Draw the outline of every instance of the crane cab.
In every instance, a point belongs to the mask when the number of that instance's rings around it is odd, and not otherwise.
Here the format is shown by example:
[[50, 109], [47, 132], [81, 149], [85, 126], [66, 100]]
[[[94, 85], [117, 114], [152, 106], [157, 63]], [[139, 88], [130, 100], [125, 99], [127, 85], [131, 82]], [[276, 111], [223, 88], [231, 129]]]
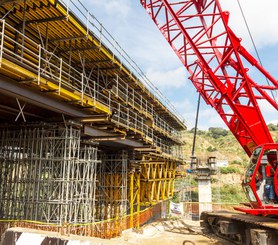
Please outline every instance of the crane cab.
[[278, 214], [278, 169], [277, 165], [278, 155], [278, 144], [266, 144], [258, 147], [254, 150], [252, 154], [245, 174], [244, 179], [242, 184], [247, 197], [250, 202], [250, 208], [244, 208], [236, 207], [235, 210], [241, 211], [255, 215], [261, 215], [265, 216]]

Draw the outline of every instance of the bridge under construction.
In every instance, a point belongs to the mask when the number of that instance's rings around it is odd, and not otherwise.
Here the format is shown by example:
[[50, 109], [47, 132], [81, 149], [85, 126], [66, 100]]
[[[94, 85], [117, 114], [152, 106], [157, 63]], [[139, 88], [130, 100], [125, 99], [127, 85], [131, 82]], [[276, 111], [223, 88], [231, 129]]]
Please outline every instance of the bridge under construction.
[[116, 236], [126, 229], [139, 226], [160, 213], [165, 206], [165, 201], [173, 196], [176, 167], [183, 162], [181, 134], [187, 128], [183, 120], [161, 97], [146, 86], [149, 81], [138, 67], [89, 11], [79, 1], [69, 0], [1, 0], [0, 5], [0, 180], [0, 233], [10, 227], [17, 226], [49, 231], [56, 231], [62, 234], [70, 234], [108, 238]]

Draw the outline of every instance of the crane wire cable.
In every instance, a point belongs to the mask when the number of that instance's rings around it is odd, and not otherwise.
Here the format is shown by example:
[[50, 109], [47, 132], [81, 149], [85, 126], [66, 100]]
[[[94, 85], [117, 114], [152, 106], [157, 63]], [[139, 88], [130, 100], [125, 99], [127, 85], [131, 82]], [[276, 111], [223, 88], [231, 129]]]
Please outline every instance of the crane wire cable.
[[[239, 0], [237, 0], [238, 4], [239, 7], [243, 18], [247, 29], [248, 31], [248, 33], [252, 43], [256, 54], [259, 62], [262, 67], [263, 67], [262, 61], [260, 57], [259, 53], [254, 40], [250, 29], [246, 18], [242, 7]], [[276, 104], [276, 106], [278, 102], [276, 101], [275, 97], [276, 97], [273, 92], [272, 89], [270, 92], [274, 101]], [[269, 80], [265, 77], [267, 84], [270, 86]], [[277, 96], [277, 91], [275, 92], [276, 94]]]

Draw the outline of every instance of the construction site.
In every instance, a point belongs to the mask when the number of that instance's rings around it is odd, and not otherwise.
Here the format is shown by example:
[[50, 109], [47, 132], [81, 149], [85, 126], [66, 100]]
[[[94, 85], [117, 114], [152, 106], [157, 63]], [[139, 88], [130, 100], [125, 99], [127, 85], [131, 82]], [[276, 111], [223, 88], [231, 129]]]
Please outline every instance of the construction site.
[[[185, 120], [93, 14], [82, 0], [0, 0], [0, 227], [1, 245], [50, 244], [60, 245], [81, 244], [95, 245], [100, 244], [218, 244], [275, 245], [278, 240], [278, 144], [270, 131], [278, 127], [268, 125], [262, 112], [268, 104], [276, 112], [278, 108], [277, 98], [278, 82], [262, 65], [258, 54], [257, 59], [242, 46], [241, 41], [229, 26], [229, 11], [223, 11], [219, 0], [188, 1], [170, 0], [142, 0], [138, 2], [145, 10], [188, 72], [190, 80], [199, 94], [191, 155], [185, 156], [185, 144], [190, 145], [185, 139], [187, 128]], [[232, 192], [229, 186], [235, 182], [234, 176], [220, 178], [220, 170], [216, 168], [216, 157], [210, 153], [203, 162], [194, 153], [198, 128], [198, 117], [201, 98], [216, 111], [236, 142], [224, 139], [228, 132], [215, 127], [213, 141], [220, 137], [218, 145], [228, 148], [234, 156], [242, 152], [248, 156], [233, 163], [242, 166], [239, 178], [244, 199], [231, 197], [234, 211], [221, 210], [221, 191]], [[214, 153], [217, 149], [208, 141], [203, 146], [203, 152]], [[241, 6], [237, 0], [239, 8], [248, 30], [248, 26]], [[223, 178], [229, 180], [223, 189], [220, 185]], [[240, 150], [232, 150], [231, 144], [239, 144]], [[233, 193], [238, 194], [238, 187]]]
[[93, 237], [108, 238], [119, 236], [123, 230], [138, 227], [151, 219], [159, 218], [166, 205], [165, 201], [173, 196], [176, 167], [183, 162], [181, 134], [186, 128], [184, 121], [156, 95], [144, 85], [147, 79], [136, 65], [105, 30], [102, 26], [79, 1], [34, 0], [30, 1], [20, 1], [6, 0], [0, 2], [0, 98], [0, 234], [10, 227], [19, 227], [46, 231], [57, 232], [61, 235], [77, 235]]

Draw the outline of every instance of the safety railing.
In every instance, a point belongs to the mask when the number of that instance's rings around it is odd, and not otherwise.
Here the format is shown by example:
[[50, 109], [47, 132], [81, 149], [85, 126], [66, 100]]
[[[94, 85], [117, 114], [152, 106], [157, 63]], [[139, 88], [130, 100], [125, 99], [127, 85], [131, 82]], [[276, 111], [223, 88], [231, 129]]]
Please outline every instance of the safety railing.
[[[94, 102], [92, 103], [98, 102], [108, 107], [111, 112], [111, 107], [109, 97], [105, 95], [101, 92], [105, 89], [91, 79], [88, 79], [86, 75], [68, 64], [61, 58], [50, 52], [34, 41], [11, 26], [4, 20], [0, 20], [2, 22], [1, 27], [0, 63], [4, 57], [18, 65], [22, 65], [25, 67], [35, 75], [36, 75], [37, 85], [42, 85], [42, 78], [46, 81], [51, 82], [55, 85], [56, 90], [54, 91], [61, 95], [61, 90], [65, 89], [68, 91], [74, 91], [74, 94], [79, 96], [80, 102], [83, 105], [85, 98], [89, 98]], [[21, 42], [16, 40], [24, 40], [24, 46]], [[14, 38], [16, 34], [18, 38]]]
[[146, 116], [147, 117], [152, 119], [154, 124], [150, 127], [154, 127], [154, 129], [159, 131], [163, 133], [167, 137], [179, 142], [181, 134], [167, 123], [167, 122], [160, 117], [154, 112], [153, 105], [146, 100], [142, 95], [137, 92], [132, 88], [116, 74], [115, 73], [116, 77], [114, 80], [115, 83], [109, 91], [111, 91], [111, 94], [115, 96], [115, 97], [139, 112], [141, 114]]
[[129, 105], [134, 109], [138, 111], [139, 113], [144, 115], [150, 118], [152, 118], [153, 112], [153, 105], [145, 99], [142, 95], [135, 91], [135, 89], [131, 87], [117, 74], [115, 74], [114, 83], [115, 83], [111, 89], [111, 93], [113, 94], [127, 105]]
[[[106, 106], [109, 113], [113, 113], [112, 118], [115, 122], [126, 128], [142, 134], [149, 143], [161, 148], [162, 151], [168, 154], [172, 154], [171, 146], [166, 143], [160, 138], [156, 136], [153, 127], [147, 125], [146, 118], [154, 117], [155, 113], [152, 105], [148, 102], [132, 88], [125, 84], [121, 78], [117, 76], [119, 82], [116, 89], [116, 93], [120, 94], [120, 90], [124, 95], [127, 91], [126, 105], [112, 99], [112, 91], [108, 90], [108, 93], [103, 93], [108, 89], [103, 87], [94, 80], [87, 76], [85, 72], [81, 72], [68, 64], [64, 60], [35, 42], [27, 36], [23, 34], [10, 25], [4, 20], [0, 20], [0, 41], [0, 66], [3, 65], [3, 58], [27, 70], [29, 76], [29, 81], [37, 84], [37, 85], [50, 90], [47, 92], [54, 92], [60, 94], [72, 94], [79, 99], [75, 102], [87, 107], [88, 100], [92, 101], [90, 106], [95, 107], [97, 103]], [[174, 129], [156, 115], [157, 124], [170, 134], [176, 133]], [[142, 111], [144, 116], [137, 115], [138, 110]]]
[[174, 113], [181, 122], [185, 123], [185, 120], [182, 116], [171, 103], [159, 90], [148, 78], [136, 63], [126, 52], [113, 37], [105, 28], [99, 20], [91, 13], [89, 11], [80, 0], [59, 0], [65, 7], [68, 15], [70, 11], [75, 14], [75, 17], [79, 19], [81, 22], [86, 23], [87, 33], [88, 35], [91, 31], [98, 37], [100, 46], [107, 45], [113, 54], [113, 59], [118, 60], [121, 65], [123, 64], [129, 69], [131, 74], [146, 85], [146, 89], [150, 94], [152, 96], [156, 96], [164, 106]]
[[181, 132], [180, 132], [172, 127], [164, 120], [156, 114], [154, 112], [153, 116], [154, 124], [154, 128], [161, 132], [162, 133], [166, 136], [170, 138], [175, 141], [180, 142], [181, 136]]

